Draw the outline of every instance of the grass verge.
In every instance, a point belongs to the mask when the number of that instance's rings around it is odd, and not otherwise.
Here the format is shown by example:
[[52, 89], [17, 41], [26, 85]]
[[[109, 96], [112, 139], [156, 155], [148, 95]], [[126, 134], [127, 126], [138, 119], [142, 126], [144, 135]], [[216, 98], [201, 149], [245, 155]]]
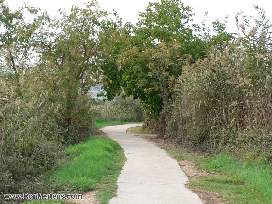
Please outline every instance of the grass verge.
[[[95, 137], [90, 139], [86, 142], [68, 147], [66, 151], [69, 156], [69, 160], [62, 165], [44, 175], [43, 181], [46, 182], [48, 186], [54, 186], [55, 189], [60, 189], [65, 188], [65, 192], [71, 193], [72, 192], [86, 192], [96, 190], [96, 195], [100, 204], [104, 204], [108, 203], [109, 199], [114, 196], [117, 188], [116, 183], [119, 174], [124, 163], [125, 157], [122, 149], [119, 144], [110, 139], [103, 137]], [[63, 203], [60, 201], [44, 201], [43, 203], [58, 204]], [[42, 203], [43, 202], [24, 202], [27, 204], [34, 203], [32, 204]]]
[[92, 190], [96, 189], [100, 186], [98, 184], [105, 175], [116, 175], [116, 172], [120, 169], [120, 165], [122, 165], [123, 157], [122, 150], [120, 146], [115, 142], [107, 138], [99, 137], [89, 139], [86, 143], [84, 143], [75, 145], [68, 147], [66, 151], [71, 159], [63, 165], [59, 167], [52, 173], [51, 177], [52, 181], [62, 186], [64, 185], [68, 185], [72, 186], [80, 191], [86, 192]]
[[[68, 157], [66, 161], [54, 169], [42, 176], [39, 182], [44, 186], [49, 187], [51, 191], [58, 192], [76, 193], [96, 190], [96, 196], [100, 204], [106, 204], [115, 195], [117, 187], [117, 179], [124, 164], [125, 158], [123, 151], [120, 145], [114, 141], [104, 136], [93, 136], [88, 140], [79, 144], [68, 146], [65, 151]], [[104, 121], [99, 120], [95, 122], [98, 129], [108, 125], [118, 125], [128, 123], [123, 121]], [[24, 204], [63, 204], [63, 201], [30, 201], [28, 202], [24, 202]]]
[[[220, 202], [234, 204], [240, 203], [255, 204], [272, 204], [272, 170], [271, 166], [261, 160], [260, 161], [252, 160], [243, 160], [231, 155], [230, 153], [224, 153], [205, 155], [189, 151], [182, 147], [171, 144], [162, 144], [161, 146], [174, 158], [179, 161], [184, 160], [192, 161], [200, 171], [204, 171], [209, 173], [209, 176], [193, 177], [188, 184], [189, 188], [197, 191], [214, 192], [219, 196]], [[137, 134], [141, 132], [138, 127], [136, 130]], [[133, 132], [133, 128], [129, 130]]]
[[206, 158], [199, 163], [199, 167], [209, 172], [215, 172], [217, 175], [206, 177], [200, 178], [196, 180], [192, 180], [190, 184], [191, 187], [196, 187], [204, 189], [211, 191], [218, 192], [222, 196], [223, 200], [229, 201], [227, 203], [232, 203], [265, 204], [272, 203], [272, 170], [270, 166], [262, 162], [254, 161], [245, 161], [239, 160], [229, 154], [225, 153], [222, 153], [218, 155], [212, 155]]

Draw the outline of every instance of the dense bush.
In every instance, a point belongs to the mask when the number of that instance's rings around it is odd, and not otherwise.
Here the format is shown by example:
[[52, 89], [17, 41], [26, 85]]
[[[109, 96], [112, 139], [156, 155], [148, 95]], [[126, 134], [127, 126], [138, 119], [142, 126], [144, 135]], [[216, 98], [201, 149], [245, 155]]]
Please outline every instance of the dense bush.
[[[4, 177], [1, 179], [0, 192], [18, 192], [18, 190], [22, 190], [27, 180], [31, 178], [39, 175], [43, 172], [53, 167], [59, 159], [63, 156], [62, 151], [63, 131], [51, 113], [53, 112], [53, 107], [37, 107], [38, 104], [32, 105], [34, 104], [27, 103], [19, 99], [7, 101], [0, 108], [1, 117], [0, 126], [0, 133], [1, 147], [0, 151], [1, 177]], [[6, 87], [6, 90], [11, 90]]]
[[[94, 118], [90, 110], [90, 101], [87, 93], [89, 89], [96, 81], [95, 75], [96, 71], [92, 58], [96, 56], [95, 48], [97, 31], [95, 25], [99, 24], [99, 18], [103, 16], [95, 7], [95, 3], [91, 3], [84, 8], [80, 9], [75, 7], [68, 13], [62, 12], [60, 19], [52, 19], [44, 13], [30, 7], [25, 7], [17, 11], [11, 11], [5, 3], [0, 0], [0, 28], [0, 55], [0, 184], [0, 193], [13, 193], [26, 192], [25, 189], [32, 189], [35, 179], [46, 171], [53, 168], [64, 155], [63, 150], [65, 145], [79, 142], [87, 138], [94, 130]], [[29, 13], [27, 20], [23, 14]], [[82, 23], [80, 31], [77, 26]], [[2, 204], [2, 194], [0, 200]]]
[[53, 79], [51, 73], [46, 75], [49, 78], [37, 81], [41, 76], [45, 76], [45, 72], [40, 73], [37, 71], [26, 72], [25, 75], [21, 75], [21, 82], [20, 89], [24, 90], [23, 94], [20, 98], [16, 92], [16, 86], [13, 79], [2, 75], [1, 80], [0, 119], [0, 173], [1, 177], [0, 192], [5, 193], [9, 193], [23, 192], [25, 188], [31, 189], [33, 179], [48, 170], [54, 167], [59, 160], [63, 158], [64, 154], [63, 150], [65, 145], [73, 143], [77, 143], [88, 137], [94, 131], [93, 120], [93, 115], [89, 112], [90, 106], [87, 96], [78, 96], [74, 102], [75, 106], [71, 111], [71, 124], [67, 126], [65, 115], [65, 105], [61, 91], [62, 87], [58, 88], [59, 92], [54, 92], [48, 79]]
[[101, 102], [97, 105], [92, 108], [96, 109], [93, 111], [97, 113], [97, 118], [101, 119], [112, 120], [132, 121], [134, 122], [143, 120], [143, 113], [140, 102], [139, 100], [136, 100], [131, 97], [127, 97], [117, 96], [111, 101], [109, 101]]
[[87, 96], [79, 96], [76, 100], [74, 109], [71, 110], [72, 114], [71, 115], [71, 123], [67, 129], [66, 128], [65, 143], [68, 144], [73, 144], [78, 143], [88, 138], [90, 134], [95, 132], [95, 125], [94, 120], [95, 116], [95, 112], [92, 111], [92, 104]]
[[244, 148], [248, 150], [256, 149], [256, 152], [262, 152], [271, 159], [272, 157], [271, 151], [272, 103], [272, 74], [271, 70], [272, 58], [270, 24], [265, 20], [265, 16], [261, 14], [261, 19], [254, 21], [257, 23], [251, 28], [241, 25], [245, 34], [225, 45], [224, 49], [213, 48], [206, 59], [200, 60], [194, 64], [184, 67], [183, 72], [177, 83], [175, 97], [171, 106], [166, 111], [168, 115], [167, 133], [169, 137], [175, 138], [178, 142], [199, 148], [211, 150], [221, 149], [225, 148], [239, 150]]

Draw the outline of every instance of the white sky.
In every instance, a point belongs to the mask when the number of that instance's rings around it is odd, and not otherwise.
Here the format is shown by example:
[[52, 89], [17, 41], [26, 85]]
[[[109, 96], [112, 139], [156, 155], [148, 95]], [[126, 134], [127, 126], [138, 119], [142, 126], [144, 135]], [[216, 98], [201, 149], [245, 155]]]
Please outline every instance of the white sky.
[[[224, 19], [225, 15], [230, 15], [230, 20], [233, 24], [228, 27], [232, 28], [234, 24], [234, 17], [236, 13], [242, 10], [247, 14], [253, 14], [253, 5], [256, 4], [260, 6], [265, 9], [268, 17], [272, 20], [272, 0], [183, 0], [184, 4], [191, 6], [196, 14], [196, 21], [201, 23], [205, 11], [208, 11], [209, 15], [208, 17], [208, 21], [213, 21], [217, 19]], [[98, 0], [102, 8], [106, 9], [111, 11], [113, 9], [117, 11], [123, 19], [123, 20], [135, 23], [137, 20], [139, 11], [143, 11], [147, 4], [151, 1], [158, 1], [156, 0]], [[63, 8], [65, 9], [69, 8], [73, 5], [81, 5], [89, 0], [24, 0], [5, 0], [12, 8], [16, 8], [23, 4], [23, 2], [27, 2], [31, 5], [45, 9], [51, 14], [54, 15], [59, 8]]]

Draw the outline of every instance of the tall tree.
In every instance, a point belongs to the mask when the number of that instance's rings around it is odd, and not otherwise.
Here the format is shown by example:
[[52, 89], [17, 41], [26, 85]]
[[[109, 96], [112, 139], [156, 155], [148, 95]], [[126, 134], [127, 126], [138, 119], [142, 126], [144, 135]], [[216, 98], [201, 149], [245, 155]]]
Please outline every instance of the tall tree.
[[[206, 43], [199, 38], [194, 32], [194, 27], [191, 25], [192, 15], [191, 9], [178, 0], [163, 0], [160, 2], [154, 3], [150, 3], [144, 12], [140, 14], [139, 20], [136, 26], [127, 25], [122, 28], [122, 26], [117, 27], [114, 32], [108, 33], [104, 39], [112, 39], [104, 42], [109, 46], [115, 47], [115, 50], [106, 50], [110, 53], [106, 56], [112, 60], [111, 67], [102, 66], [102, 69], [107, 70], [112, 68], [110, 72], [103, 72], [109, 83], [104, 84], [111, 94], [116, 92], [118, 86], [122, 87], [120, 89], [127, 95], [132, 95], [136, 98], [140, 98], [146, 112], [151, 116], [158, 119], [164, 107], [172, 97], [175, 81], [182, 72], [182, 66], [187, 63], [191, 63], [205, 56], [206, 50]], [[120, 83], [114, 82], [120, 79]]]
[[[64, 125], [69, 132], [74, 124], [73, 119], [77, 118], [76, 114], [83, 114], [83, 111], [80, 113], [79, 100], [85, 100], [88, 94], [90, 87], [96, 84], [100, 77], [97, 67], [98, 55], [98, 34], [101, 29], [101, 24], [106, 14], [105, 12], [100, 10], [96, 1], [92, 1], [83, 8], [76, 7], [74, 6], [69, 13], [63, 12], [60, 13], [60, 18], [50, 21], [49, 29], [45, 31], [40, 43], [41, 48], [41, 63], [51, 68], [53, 67], [58, 76], [56, 80], [59, 88], [58, 90], [64, 109], [63, 108]], [[86, 114], [89, 110], [85, 110]]]
[[[35, 45], [35, 38], [36, 32], [39, 28], [42, 21], [41, 21], [43, 14], [41, 13], [37, 15], [40, 11], [34, 8], [27, 6], [23, 7], [18, 10], [14, 11], [10, 10], [3, 0], [1, 0], [0, 3], [0, 53], [0, 66], [3, 72], [10, 74], [15, 80], [16, 84], [16, 92], [18, 96], [22, 97], [23, 94], [21, 88], [21, 81], [25, 71], [30, 68], [34, 66], [35, 60], [32, 60], [36, 57], [34, 49]], [[25, 19], [24, 15], [28, 15], [28, 20]]]

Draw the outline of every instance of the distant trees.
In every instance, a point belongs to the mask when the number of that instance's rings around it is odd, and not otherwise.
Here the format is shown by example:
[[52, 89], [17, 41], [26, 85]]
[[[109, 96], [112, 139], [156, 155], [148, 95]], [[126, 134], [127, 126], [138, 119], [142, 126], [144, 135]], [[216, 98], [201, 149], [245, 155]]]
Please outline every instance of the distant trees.
[[92, 112], [96, 113], [96, 117], [98, 121], [115, 120], [122, 121], [135, 122], [139, 122], [143, 121], [143, 113], [140, 102], [139, 100], [136, 100], [131, 97], [117, 96], [112, 100], [108, 101], [96, 101], [92, 107]]

